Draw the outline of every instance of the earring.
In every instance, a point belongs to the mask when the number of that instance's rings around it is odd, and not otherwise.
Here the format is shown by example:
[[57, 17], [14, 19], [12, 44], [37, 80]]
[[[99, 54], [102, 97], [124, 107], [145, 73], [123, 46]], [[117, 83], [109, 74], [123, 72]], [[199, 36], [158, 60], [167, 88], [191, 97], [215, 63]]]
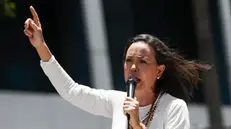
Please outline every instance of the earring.
[[160, 79], [160, 77], [157, 77], [157, 79]]

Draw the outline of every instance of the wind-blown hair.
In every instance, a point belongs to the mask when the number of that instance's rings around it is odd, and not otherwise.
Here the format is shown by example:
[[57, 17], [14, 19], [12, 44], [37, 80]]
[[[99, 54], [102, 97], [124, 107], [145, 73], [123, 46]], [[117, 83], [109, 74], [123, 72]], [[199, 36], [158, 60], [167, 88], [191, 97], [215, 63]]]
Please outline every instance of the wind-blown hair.
[[200, 63], [196, 61], [192, 60], [188, 60], [186, 59], [175, 51], [175, 50], [171, 49], [159, 39], [158, 38], [148, 34], [141, 34], [136, 36], [129, 41], [125, 47], [123, 59], [125, 60], [127, 51], [131, 44], [138, 42], [143, 42], [149, 45], [153, 48], [154, 52], [154, 55], [158, 65], [165, 65], [165, 70], [161, 78], [156, 81], [155, 93], [160, 93], [158, 92], [162, 91], [166, 92], [187, 102], [189, 101], [193, 91], [194, 87], [196, 87], [200, 79], [199, 75], [200, 71], [202, 71], [210, 69], [210, 66], [207, 64]]

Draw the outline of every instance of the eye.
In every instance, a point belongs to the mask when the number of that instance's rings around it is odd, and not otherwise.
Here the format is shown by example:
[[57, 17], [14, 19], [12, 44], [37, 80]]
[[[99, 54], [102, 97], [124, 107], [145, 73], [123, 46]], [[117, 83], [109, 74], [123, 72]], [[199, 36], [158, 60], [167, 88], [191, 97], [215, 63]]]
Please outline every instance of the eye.
[[133, 59], [128, 58], [124, 61], [129, 62], [133, 61], [131, 60]]
[[141, 63], [146, 64], [148, 63], [144, 60], [140, 60]]

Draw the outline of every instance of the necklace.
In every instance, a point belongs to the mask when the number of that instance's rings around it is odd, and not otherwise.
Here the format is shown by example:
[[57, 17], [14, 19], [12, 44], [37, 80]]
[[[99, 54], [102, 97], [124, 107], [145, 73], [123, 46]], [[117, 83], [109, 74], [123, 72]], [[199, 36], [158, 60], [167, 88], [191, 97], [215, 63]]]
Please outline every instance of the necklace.
[[[154, 101], [149, 111], [146, 115], [144, 119], [143, 118], [142, 123], [146, 126], [144, 127], [148, 127], [151, 121], [153, 120], [154, 114], [156, 110], [158, 104], [161, 97], [164, 93], [165, 92], [160, 92], [156, 100], [157, 101]], [[132, 129], [131, 125], [130, 128], [131, 129]]]
[[163, 92], [160, 92], [156, 100], [152, 105], [148, 113], [147, 112], [147, 117], [141, 122], [147, 127], [153, 119], [153, 118], [155, 112], [160, 99], [163, 94]]

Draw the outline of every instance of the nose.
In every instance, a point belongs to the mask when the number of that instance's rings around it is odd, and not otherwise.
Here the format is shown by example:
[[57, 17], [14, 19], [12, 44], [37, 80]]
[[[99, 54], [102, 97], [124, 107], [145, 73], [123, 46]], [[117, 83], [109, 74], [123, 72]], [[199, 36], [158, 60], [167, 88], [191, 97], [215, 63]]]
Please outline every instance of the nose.
[[137, 65], [136, 64], [132, 64], [131, 68], [129, 69], [133, 72], [137, 72], [138, 70]]

